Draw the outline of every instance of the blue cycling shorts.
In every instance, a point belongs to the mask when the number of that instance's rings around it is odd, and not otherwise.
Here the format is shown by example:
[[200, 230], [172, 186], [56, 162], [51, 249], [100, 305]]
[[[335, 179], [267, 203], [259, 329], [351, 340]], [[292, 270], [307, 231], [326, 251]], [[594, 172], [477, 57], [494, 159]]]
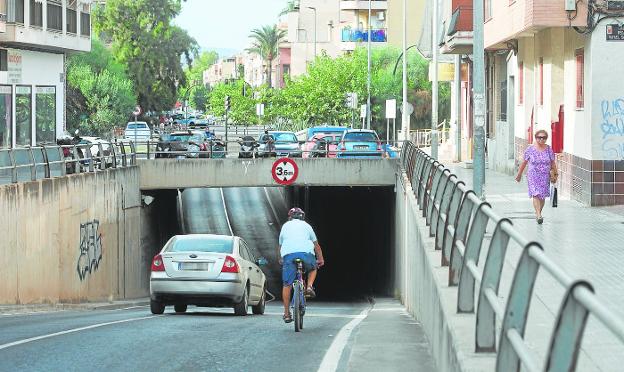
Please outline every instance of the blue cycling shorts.
[[302, 260], [305, 271], [308, 272], [317, 269], [316, 258], [314, 254], [308, 253], [299, 252], [288, 254], [283, 257], [282, 278], [283, 282], [283, 286], [290, 286], [294, 281], [296, 277], [297, 267], [294, 261], [297, 257]]

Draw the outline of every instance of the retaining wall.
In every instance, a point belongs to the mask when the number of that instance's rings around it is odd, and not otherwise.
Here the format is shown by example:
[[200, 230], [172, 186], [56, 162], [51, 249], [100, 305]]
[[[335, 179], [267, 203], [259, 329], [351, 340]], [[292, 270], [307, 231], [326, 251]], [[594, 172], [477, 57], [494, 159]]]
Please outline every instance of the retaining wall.
[[141, 199], [139, 189], [139, 168], [136, 166], [0, 186], [0, 284], [0, 304], [17, 304], [97, 301], [148, 296], [149, 266], [144, 265], [145, 260], [140, 249], [140, 217]]

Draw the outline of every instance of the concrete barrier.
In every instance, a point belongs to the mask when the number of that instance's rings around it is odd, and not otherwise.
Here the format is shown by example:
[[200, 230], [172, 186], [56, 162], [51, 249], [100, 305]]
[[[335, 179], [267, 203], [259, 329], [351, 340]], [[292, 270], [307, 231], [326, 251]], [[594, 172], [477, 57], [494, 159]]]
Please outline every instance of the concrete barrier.
[[447, 287], [448, 279], [448, 267], [441, 267], [441, 251], [434, 250], [434, 238], [429, 237], [429, 229], [416, 200], [411, 186], [406, 175], [397, 169], [398, 174], [396, 198], [396, 232], [395, 239], [396, 245], [395, 292], [410, 313], [421, 322], [430, 342], [437, 367], [441, 371], [489, 371], [495, 369], [495, 354], [476, 354], [471, 352], [474, 348], [474, 319], [472, 314], [457, 314], [456, 287]]
[[0, 268], [0, 304], [19, 304], [97, 301], [147, 296], [149, 272], [140, 249], [140, 218], [139, 167], [129, 167], [0, 186]]
[[[279, 186], [273, 179], [271, 173], [274, 158], [261, 159], [167, 159], [137, 160], [141, 170], [141, 177], [140, 186], [141, 190], [186, 188], [195, 187], [244, 187]], [[299, 174], [292, 186], [387, 186], [394, 185], [396, 159], [303, 159], [293, 158], [299, 167]]]

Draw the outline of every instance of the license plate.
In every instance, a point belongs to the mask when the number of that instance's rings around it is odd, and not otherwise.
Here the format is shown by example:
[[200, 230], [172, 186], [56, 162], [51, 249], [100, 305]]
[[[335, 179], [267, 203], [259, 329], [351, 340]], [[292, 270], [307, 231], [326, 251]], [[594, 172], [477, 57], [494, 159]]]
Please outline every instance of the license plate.
[[354, 149], [363, 150], [367, 150], [369, 147], [365, 145], [356, 145], [355, 144]]
[[178, 265], [178, 270], [189, 271], [207, 271], [211, 269], [212, 263], [206, 262], [179, 262]]

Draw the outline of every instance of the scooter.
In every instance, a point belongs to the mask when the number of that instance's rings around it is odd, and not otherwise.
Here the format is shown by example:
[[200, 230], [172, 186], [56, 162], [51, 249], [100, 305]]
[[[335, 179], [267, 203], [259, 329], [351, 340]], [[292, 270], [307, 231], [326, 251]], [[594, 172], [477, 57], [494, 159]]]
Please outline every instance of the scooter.
[[226, 156], [226, 151], [225, 144], [222, 140], [218, 139], [210, 140], [211, 144], [211, 157], [214, 158], [225, 158]]
[[238, 157], [241, 158], [252, 158], [256, 157], [256, 149], [259, 145], [253, 137], [249, 136], [245, 136], [240, 138], [238, 142], [240, 146]]
[[[63, 160], [65, 161], [66, 174], [73, 174], [77, 172], [79, 166], [75, 160], [77, 160], [74, 151], [74, 145], [78, 145], [82, 139], [79, 135], [79, 130], [75, 130], [73, 138], [66, 137], [57, 139], [57, 145], [62, 147]], [[78, 159], [84, 159], [83, 149], [76, 147]]]

